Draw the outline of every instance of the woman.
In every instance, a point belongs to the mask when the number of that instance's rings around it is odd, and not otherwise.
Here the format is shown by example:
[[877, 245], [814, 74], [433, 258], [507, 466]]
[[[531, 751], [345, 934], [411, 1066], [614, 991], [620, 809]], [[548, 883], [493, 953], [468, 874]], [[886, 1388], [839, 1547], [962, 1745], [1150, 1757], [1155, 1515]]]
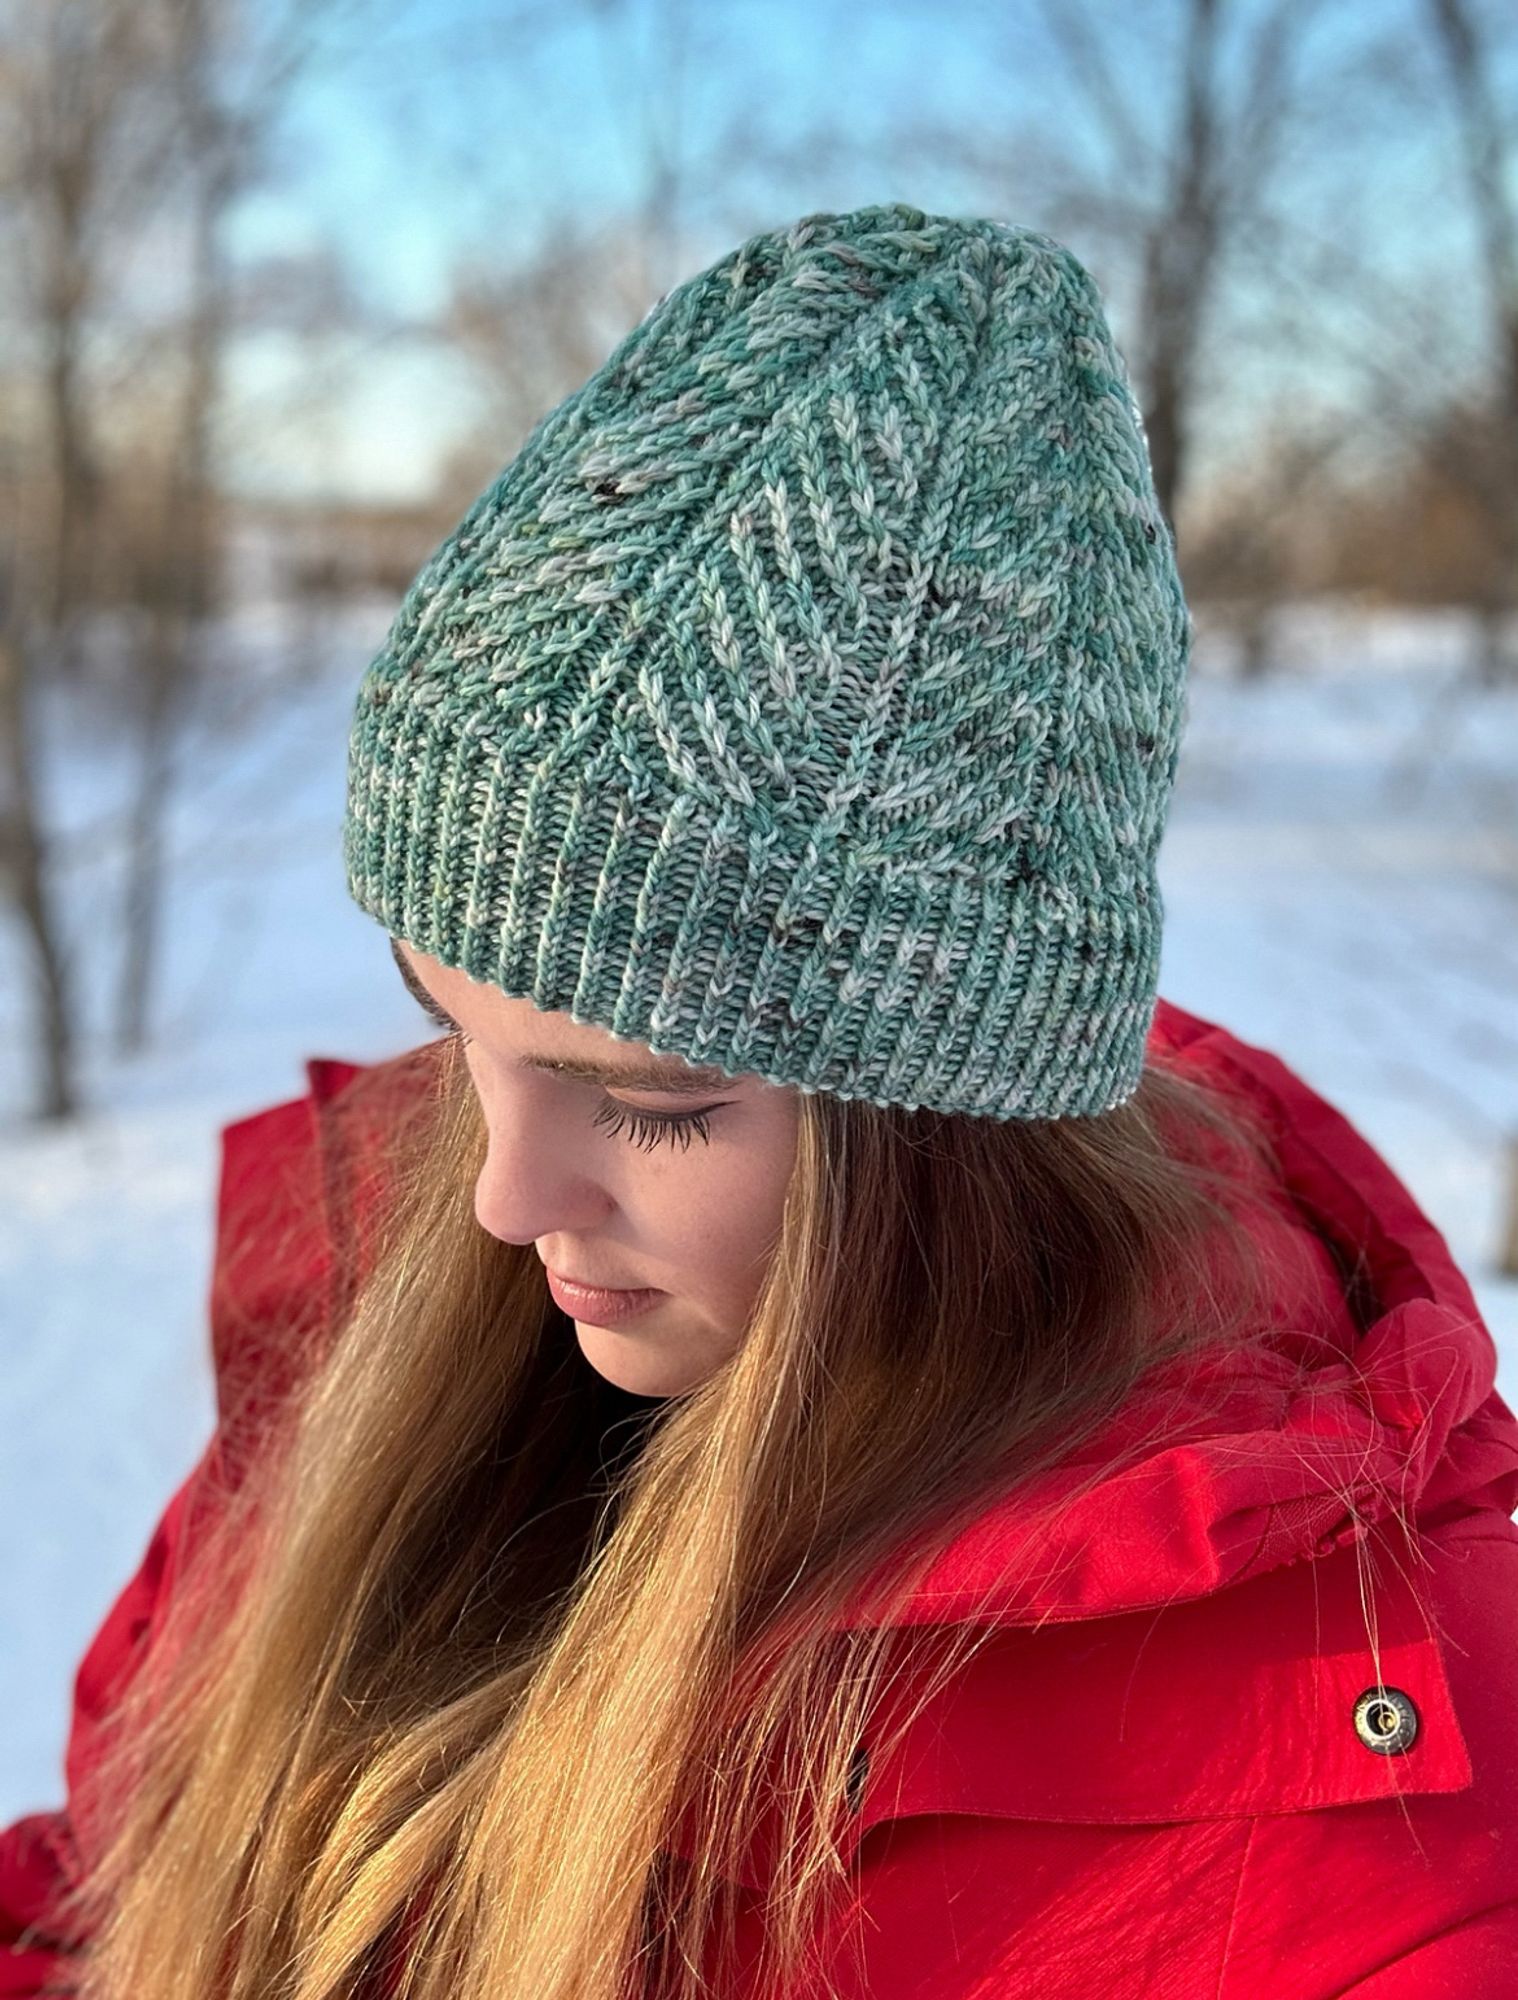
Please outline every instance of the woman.
[[1089, 275], [1045, 235], [889, 205], [754, 237], [666, 298], [528, 441], [418, 577], [359, 693], [349, 760], [346, 873], [443, 1038], [373, 1067], [313, 1062], [307, 1096], [227, 1128], [213, 1315], [222, 1421], [79, 1673], [68, 1810], [13, 1828], [4, 1860], [12, 1993], [248, 2000], [632, 2000], [632, 1996], [1338, 1996], [1509, 1995], [1518, 1971], [1518, 1736], [1510, 1691], [1518, 1628], [1518, 1425], [1493, 1388], [1493, 1344], [1441, 1237], [1362, 1138], [1274, 1057], [1159, 999], [1157, 855], [1178, 749], [1190, 626], [1129, 385]]

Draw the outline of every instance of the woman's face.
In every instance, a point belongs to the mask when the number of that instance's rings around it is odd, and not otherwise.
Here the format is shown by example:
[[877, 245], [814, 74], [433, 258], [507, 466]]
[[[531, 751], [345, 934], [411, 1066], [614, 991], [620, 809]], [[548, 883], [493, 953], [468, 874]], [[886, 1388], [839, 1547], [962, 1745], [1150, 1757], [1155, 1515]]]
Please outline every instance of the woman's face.
[[[560, 1276], [613, 1288], [656, 1288], [661, 1294], [648, 1309], [614, 1327], [574, 1311], [575, 1334], [586, 1359], [603, 1377], [630, 1393], [663, 1397], [692, 1389], [737, 1349], [776, 1239], [796, 1145], [799, 1094], [749, 1075], [730, 1081], [717, 1072], [694, 1091], [692, 1066], [481, 983], [394, 939], [391, 946], [408, 985], [432, 1018], [462, 1034], [467, 1065], [488, 1131], [488, 1154], [476, 1185], [475, 1209], [480, 1225], [505, 1242], [533, 1246], [545, 1267]], [[632, 1064], [655, 1072], [637, 1081], [620, 1080]]]

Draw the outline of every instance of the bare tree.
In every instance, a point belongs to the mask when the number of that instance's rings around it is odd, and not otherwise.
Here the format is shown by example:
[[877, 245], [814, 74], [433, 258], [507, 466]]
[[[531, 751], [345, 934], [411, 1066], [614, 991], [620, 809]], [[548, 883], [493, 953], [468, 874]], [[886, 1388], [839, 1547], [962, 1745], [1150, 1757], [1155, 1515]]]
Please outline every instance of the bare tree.
[[142, 1051], [149, 1034], [150, 984], [157, 959], [164, 886], [164, 817], [172, 792], [172, 754], [183, 710], [192, 699], [207, 616], [215, 603], [217, 497], [212, 434], [228, 321], [228, 279], [223, 241], [227, 212], [246, 181], [254, 155], [252, 118], [225, 103], [219, 74], [226, 13], [222, 0], [163, 0], [164, 94], [175, 131], [188, 241], [185, 299], [178, 335], [178, 389], [169, 406], [162, 498], [153, 539], [135, 548], [130, 592], [140, 611], [134, 679], [137, 766], [127, 828], [120, 935], [122, 948], [114, 1024], [115, 1051], [124, 1057]]
[[[1252, 217], [1271, 205], [1281, 156], [1308, 116], [1303, 86], [1305, 36], [1327, 10], [1328, 0], [1276, 0], [1245, 15], [1211, 0], [1179, 0], [1116, 20], [1081, 0], [1036, 0], [1008, 17], [1004, 83], [1052, 62], [1074, 95], [1078, 119], [1055, 122], [1046, 109], [1048, 92], [1009, 94], [1005, 136], [989, 145], [930, 129], [909, 139], [915, 156], [951, 159], [995, 200], [1015, 188], [1018, 208], [1083, 250], [1124, 312], [1124, 346], [1143, 413], [1158, 498], [1173, 525], [1190, 471], [1205, 342]], [[1143, 38], [1145, 62], [1125, 60], [1119, 33]], [[1071, 142], [1075, 125], [1098, 141], [1099, 157]]]
[[1195, 502], [1187, 535], [1187, 596], [1211, 606], [1238, 639], [1237, 676], [1244, 681], [1265, 679], [1276, 669], [1276, 618], [1282, 603], [1333, 580], [1322, 571], [1322, 556], [1342, 501], [1332, 475], [1352, 436], [1352, 423], [1326, 414], [1309, 424], [1299, 412], [1283, 410], [1259, 439], [1246, 467], [1233, 479], [1215, 478]]
[[0, 731], [4, 732], [3, 883], [30, 962], [37, 1083], [34, 1115], [45, 1120], [70, 1116], [77, 1107], [75, 994], [63, 941], [38, 759], [38, 706], [44, 675], [64, 676], [74, 664], [78, 614], [94, 593], [94, 534], [102, 483], [85, 379], [84, 351], [91, 318], [105, 283], [110, 223], [153, 170], [154, 150], [134, 118], [148, 51], [131, 0], [106, 0], [85, 10], [43, 0], [35, 9], [8, 14], [0, 79], [7, 147], [3, 172], [7, 196], [4, 250], [22, 302], [12, 306], [23, 364], [6, 398], [8, 487], [0, 570]]
[[[123, 943], [113, 1032], [116, 1053], [128, 1057], [147, 1046], [166, 878], [165, 817], [175, 792], [175, 756], [186, 726], [204, 707], [214, 659], [226, 474], [222, 392], [228, 343], [257, 322], [257, 291], [248, 291], [240, 317], [226, 233], [233, 208], [267, 168], [270, 137], [292, 90], [318, 53], [322, 32], [360, 11], [376, 13], [372, 0], [295, 0], [260, 15], [256, 36], [236, 0], [139, 0], [160, 10], [165, 113], [173, 138], [174, 184], [186, 245], [182, 308], [168, 344], [169, 387], [159, 431], [164, 446], [159, 507], [146, 535], [128, 536], [127, 592], [138, 613], [131, 691], [137, 766], [127, 829], [120, 935]], [[303, 258], [297, 285], [286, 286], [285, 315], [298, 302], [308, 338], [352, 324], [355, 305], [329, 255]]]
[[[38, 1115], [58, 1119], [77, 1111], [78, 986], [62, 949], [59, 876], [38, 752], [38, 703], [64, 703], [75, 741], [89, 720], [131, 753], [131, 795], [122, 826], [119, 978], [114, 1008], [115, 1052], [129, 1055], [147, 1044], [165, 877], [164, 819], [174, 792], [175, 754], [211, 666], [225, 466], [219, 437], [226, 347], [238, 331], [226, 240], [230, 213], [266, 163], [266, 137], [322, 31], [350, 0], [252, 14], [233, 0], [45, 0], [21, 8], [0, 4], [0, 173], [8, 199], [0, 216], [0, 245], [19, 281], [1, 306], [14, 358], [0, 385], [0, 725], [3, 729], [3, 886], [35, 967]], [[154, 245], [152, 285], [143, 285], [143, 251]]]
[[1496, 533], [1499, 558], [1491, 570], [1492, 586], [1475, 601], [1482, 636], [1476, 664], [1479, 682], [1490, 687], [1518, 679], [1518, 659], [1508, 635], [1518, 596], [1518, 202], [1507, 169], [1512, 146], [1511, 113], [1504, 117], [1496, 81], [1497, 36], [1485, 34], [1467, 0], [1427, 0], [1431, 29], [1449, 74], [1473, 215], [1477, 224], [1490, 329], [1490, 427], [1484, 449], [1453, 460], [1482, 501]]
[[643, 293], [649, 253], [635, 226], [614, 224], [546, 244], [537, 257], [508, 270], [491, 272], [477, 265], [457, 271], [440, 332], [472, 365], [485, 394], [487, 417], [477, 440], [453, 455], [448, 474], [452, 499], [473, 493], [546, 411], [594, 372], [616, 340], [651, 302]]
[[[436, 330], [440, 340], [466, 358], [483, 393], [485, 414], [475, 436], [463, 442], [444, 470], [444, 506], [472, 496], [542, 415], [591, 374], [628, 327], [684, 275], [683, 210], [696, 168], [685, 156], [684, 123], [690, 79], [705, 59], [702, 17], [684, 0], [661, 0], [648, 12], [624, 0], [586, 0], [545, 10], [540, 0], [516, 0], [493, 11], [488, 39], [472, 52], [470, 86], [486, 91], [499, 118], [496, 95], [508, 75], [518, 93], [525, 89], [524, 66], [558, 34], [588, 23], [633, 194], [614, 214], [589, 221], [555, 208], [550, 190], [532, 187], [531, 212], [539, 219], [538, 243], [506, 260], [491, 242], [455, 265], [449, 302]], [[500, 158], [480, 142], [489, 125], [451, 122], [442, 140], [451, 180], [498, 210], [518, 192]]]
[[[136, 773], [127, 829], [120, 934], [123, 943], [113, 1028], [117, 1055], [138, 1054], [150, 1040], [151, 996], [166, 883], [165, 815], [174, 796], [174, 756], [212, 668], [219, 593], [224, 467], [218, 447], [226, 348], [239, 329], [226, 237], [233, 207], [267, 166], [269, 135], [293, 87], [317, 50], [319, 33], [342, 9], [344, 0], [310, 0], [284, 14], [272, 9], [256, 39], [247, 35], [245, 14], [230, 0], [140, 0], [160, 10], [165, 111], [174, 146], [174, 196], [183, 219], [186, 248], [182, 306], [168, 345], [169, 386], [160, 428], [164, 447], [160, 503], [148, 533], [131, 539], [128, 593], [138, 611], [132, 694]], [[327, 260], [315, 259], [307, 275], [329, 275]]]

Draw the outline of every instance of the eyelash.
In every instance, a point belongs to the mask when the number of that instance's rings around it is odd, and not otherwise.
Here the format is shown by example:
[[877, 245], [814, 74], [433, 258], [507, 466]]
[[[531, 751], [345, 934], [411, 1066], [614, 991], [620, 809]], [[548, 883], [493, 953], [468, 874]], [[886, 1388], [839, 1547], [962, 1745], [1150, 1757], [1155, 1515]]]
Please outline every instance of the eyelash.
[[[606, 1128], [610, 1137], [627, 1129], [630, 1143], [650, 1152], [661, 1143], [679, 1143], [688, 1151], [692, 1132], [708, 1145], [710, 1137], [709, 1124], [712, 1110], [683, 1114], [664, 1114], [635, 1111], [613, 1100], [606, 1100], [594, 1115], [592, 1123]], [[449, 1032], [462, 1047], [470, 1039], [461, 1029], [453, 1028]]]
[[709, 1144], [709, 1112], [681, 1114], [655, 1114], [635, 1112], [610, 1099], [595, 1113], [592, 1123], [605, 1126], [612, 1135], [630, 1127], [629, 1142], [650, 1151], [660, 1143], [681, 1141], [684, 1150], [688, 1150], [692, 1130], [705, 1142]]

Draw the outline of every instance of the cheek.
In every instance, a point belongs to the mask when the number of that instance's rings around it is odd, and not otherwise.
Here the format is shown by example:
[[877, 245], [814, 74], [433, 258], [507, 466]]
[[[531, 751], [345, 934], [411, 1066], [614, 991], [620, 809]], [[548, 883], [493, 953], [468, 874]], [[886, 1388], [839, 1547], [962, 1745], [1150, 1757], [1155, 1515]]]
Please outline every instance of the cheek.
[[747, 1304], [761, 1281], [777, 1242], [795, 1154], [794, 1121], [772, 1120], [759, 1131], [701, 1161], [698, 1147], [692, 1147], [690, 1185], [669, 1191], [669, 1222], [685, 1242], [689, 1263], [698, 1266], [725, 1301]]

